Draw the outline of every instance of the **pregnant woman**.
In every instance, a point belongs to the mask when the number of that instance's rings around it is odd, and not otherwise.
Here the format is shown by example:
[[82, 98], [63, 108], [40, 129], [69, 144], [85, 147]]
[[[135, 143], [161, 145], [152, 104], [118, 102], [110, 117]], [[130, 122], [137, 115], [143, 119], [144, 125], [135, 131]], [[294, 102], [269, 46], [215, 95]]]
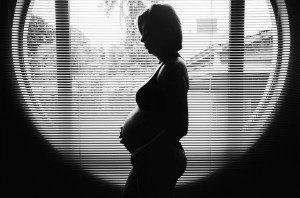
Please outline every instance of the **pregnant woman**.
[[187, 134], [188, 128], [188, 111], [187, 94], [189, 87], [189, 82], [188, 75], [185, 63], [178, 53], [182, 46], [182, 34], [180, 21], [175, 11], [170, 5], [164, 4], [154, 4], [141, 15], [138, 17], [138, 27], [142, 36], [141, 40], [148, 51], [159, 59], [160, 64], [153, 74], [139, 89], [136, 94], [136, 101], [137, 105], [129, 115], [125, 121], [120, 135], [121, 141], [131, 154], [131, 162], [133, 167], [130, 173], [125, 186], [123, 194], [123, 198], [171, 198], [177, 181], [185, 171], [186, 167], [187, 161], [180, 139]]

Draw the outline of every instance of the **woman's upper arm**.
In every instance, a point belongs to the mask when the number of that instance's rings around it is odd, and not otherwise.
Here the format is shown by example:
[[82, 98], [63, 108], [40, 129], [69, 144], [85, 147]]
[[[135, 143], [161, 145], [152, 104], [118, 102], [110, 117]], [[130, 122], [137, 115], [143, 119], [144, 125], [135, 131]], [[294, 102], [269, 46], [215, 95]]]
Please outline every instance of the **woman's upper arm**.
[[[172, 61], [168, 62], [163, 66], [158, 75], [158, 82], [160, 87], [164, 94], [165, 93], [169, 91], [175, 91], [174, 94], [180, 94], [181, 90], [184, 94], [186, 94], [189, 88], [188, 75], [186, 67], [184, 63], [185, 62], [180, 61], [176, 60], [178, 61]], [[176, 90], [172, 89], [175, 87], [179, 88], [179, 90], [175, 89]]]
[[187, 94], [189, 87], [188, 76], [185, 64], [181, 61], [170, 61], [163, 66], [158, 75], [158, 83], [162, 93], [165, 102], [167, 114], [167, 118], [169, 125], [173, 130], [177, 130], [182, 136], [187, 133], [188, 121], [188, 111]]

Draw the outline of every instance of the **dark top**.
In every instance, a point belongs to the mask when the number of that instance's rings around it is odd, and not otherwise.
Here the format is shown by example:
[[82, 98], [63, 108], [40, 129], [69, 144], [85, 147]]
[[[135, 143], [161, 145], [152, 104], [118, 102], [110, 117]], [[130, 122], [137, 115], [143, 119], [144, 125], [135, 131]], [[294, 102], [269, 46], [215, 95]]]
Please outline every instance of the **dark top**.
[[139, 88], [136, 94], [136, 102], [140, 109], [144, 111], [153, 112], [163, 112], [165, 109], [165, 104], [163, 96], [161, 92], [161, 90], [158, 86], [157, 78], [159, 71], [163, 64], [164, 63], [162, 63], [157, 70], [148, 81]]
[[[161, 64], [154, 74], [152, 75], [148, 81], [139, 88], [136, 94], [136, 102], [140, 109], [147, 112], [156, 112], [161, 113], [165, 111], [166, 109], [166, 105], [164, 99], [163, 94], [160, 88], [159, 87], [157, 79], [158, 74], [161, 68], [167, 61], [181, 56], [177, 53], [173, 55], [168, 57], [168, 58], [161, 62]], [[181, 148], [182, 148], [182, 146], [180, 142], [178, 142], [175, 144]]]
[[139, 88], [136, 94], [136, 102], [140, 109], [144, 111], [158, 112], [162, 112], [165, 111], [165, 102], [163, 97], [163, 93], [161, 93], [161, 89], [160, 89], [157, 81], [157, 77], [159, 72], [161, 68], [167, 61], [180, 56], [178, 53], [174, 53], [176, 54], [171, 55], [163, 61], [162, 60], [161, 64], [154, 74], [152, 75], [148, 81]]

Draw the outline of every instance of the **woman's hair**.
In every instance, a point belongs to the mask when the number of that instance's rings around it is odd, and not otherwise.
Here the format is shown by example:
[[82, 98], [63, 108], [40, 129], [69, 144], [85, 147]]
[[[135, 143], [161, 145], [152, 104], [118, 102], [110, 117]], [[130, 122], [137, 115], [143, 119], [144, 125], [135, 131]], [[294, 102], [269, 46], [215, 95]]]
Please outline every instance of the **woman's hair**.
[[161, 34], [165, 34], [168, 39], [168, 40], [166, 44], [167, 49], [173, 51], [178, 52], [182, 47], [182, 33], [180, 20], [172, 6], [171, 6], [167, 4], [153, 4], [150, 8], [143, 12], [138, 18], [138, 27], [141, 33], [141, 31], [142, 25], [146, 23], [146, 28], [151, 31], [151, 29], [155, 29], [161, 31]]

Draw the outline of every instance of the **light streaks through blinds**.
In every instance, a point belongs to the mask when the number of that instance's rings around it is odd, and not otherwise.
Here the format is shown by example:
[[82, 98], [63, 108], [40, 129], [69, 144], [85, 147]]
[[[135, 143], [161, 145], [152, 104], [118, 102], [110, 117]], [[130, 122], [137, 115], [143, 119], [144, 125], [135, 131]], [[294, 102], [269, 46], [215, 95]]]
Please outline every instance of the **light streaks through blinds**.
[[[140, 41], [140, 36], [136, 24], [136, 16], [153, 3], [167, 3], [173, 6], [181, 19], [183, 32], [183, 48], [180, 52], [187, 64], [190, 78], [189, 105], [189, 133], [181, 140], [188, 158], [187, 170], [177, 184], [182, 185], [204, 178], [242, 154], [259, 138], [272, 119], [280, 100], [286, 77], [289, 54], [289, 31], [287, 14], [284, 8], [284, 4], [279, 1], [270, 2], [265, 0], [177, 0], [155, 1], [139, 0], [115, 1], [93, 0], [36, 0], [34, 1], [19, 1], [15, 11], [12, 43], [15, 78], [21, 90], [19, 94], [27, 111], [27, 115], [40, 132], [66, 159], [70, 159], [92, 174], [115, 185], [123, 185], [130, 170], [129, 154], [119, 142], [119, 129], [128, 114], [135, 105], [135, 91], [152, 73], [158, 65], [158, 61], [147, 53]], [[29, 7], [27, 10], [24, 2], [28, 2]]]

